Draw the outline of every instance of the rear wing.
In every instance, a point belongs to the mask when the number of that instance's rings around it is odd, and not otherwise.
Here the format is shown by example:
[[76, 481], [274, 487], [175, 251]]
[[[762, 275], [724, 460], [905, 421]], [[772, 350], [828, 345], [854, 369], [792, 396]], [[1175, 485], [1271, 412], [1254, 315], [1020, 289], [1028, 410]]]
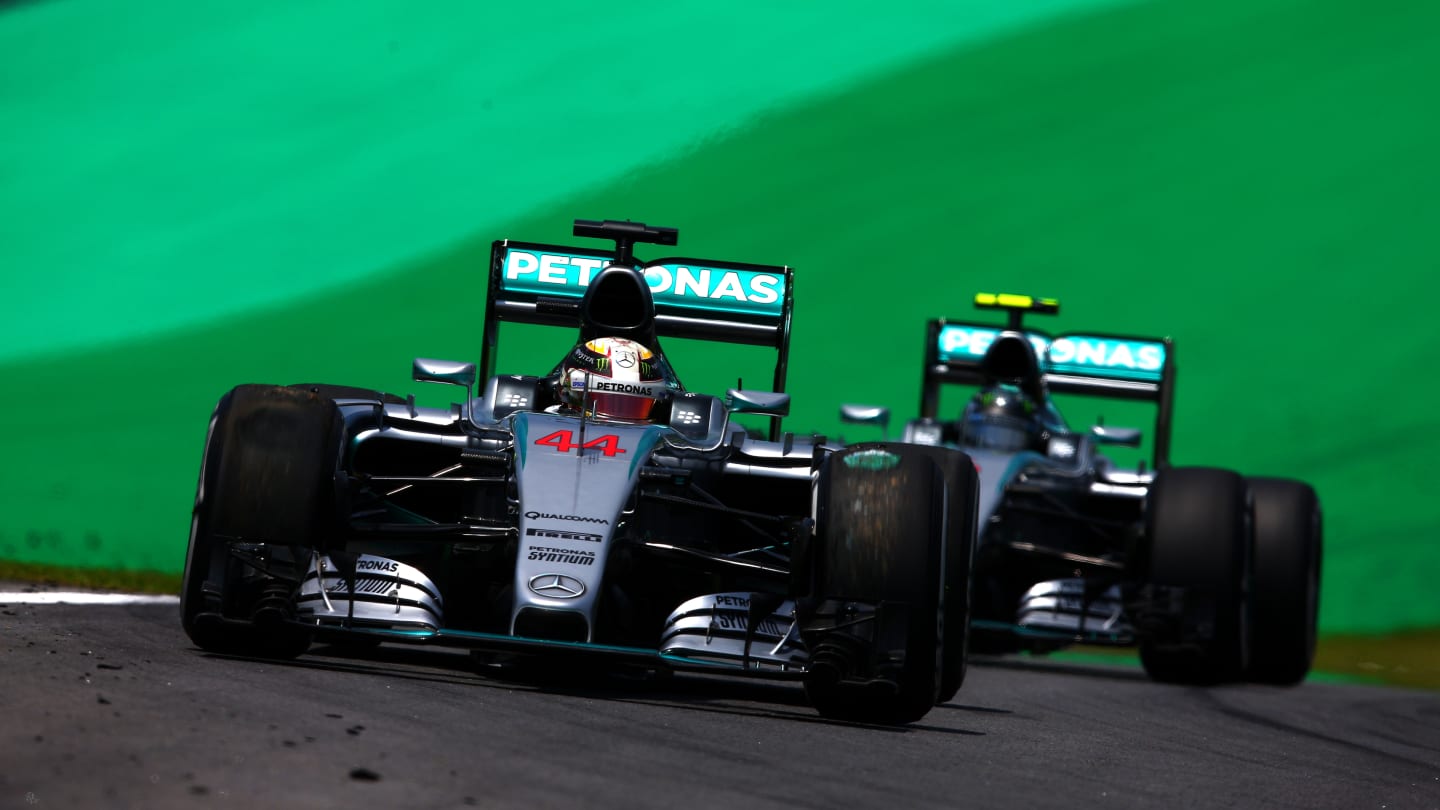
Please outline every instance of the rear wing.
[[678, 233], [675, 229], [649, 227], [640, 223], [576, 220], [575, 235], [615, 240], [613, 249], [498, 240], [492, 246], [484, 334], [480, 364], [483, 379], [494, 374], [501, 321], [577, 328], [579, 321], [579, 304], [592, 277], [612, 263], [640, 268], [656, 304], [656, 333], [661, 337], [687, 338], [769, 347], [776, 352], [772, 391], [785, 391], [793, 304], [793, 270], [788, 267], [691, 258], [640, 259], [632, 255], [633, 242], [676, 245]]
[[1010, 330], [989, 324], [941, 319], [928, 321], [920, 409], [922, 418], [937, 418], [941, 386], [946, 384], [983, 385], [980, 362], [990, 344], [1004, 331], [1021, 331], [1036, 351], [1044, 384], [1053, 392], [1157, 403], [1153, 464], [1157, 467], [1167, 464], [1170, 449], [1175, 371], [1175, 349], [1171, 338], [1151, 338], [1079, 331], [1054, 335], [1034, 329]]

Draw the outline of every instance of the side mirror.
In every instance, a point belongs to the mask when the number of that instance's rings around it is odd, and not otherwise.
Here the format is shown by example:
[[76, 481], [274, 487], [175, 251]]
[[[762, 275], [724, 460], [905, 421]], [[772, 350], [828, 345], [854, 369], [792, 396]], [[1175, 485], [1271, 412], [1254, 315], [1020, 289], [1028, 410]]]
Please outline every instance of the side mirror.
[[882, 427], [887, 427], [890, 419], [890, 411], [888, 407], [851, 404], [842, 404], [840, 411], [842, 421], [849, 423], [862, 424], [877, 424]]
[[413, 379], [422, 382], [432, 382], [456, 385], [465, 388], [466, 394], [461, 410], [461, 418], [467, 422], [472, 422], [471, 410], [472, 389], [476, 379], [477, 367], [475, 363], [450, 361], [422, 358], [415, 358], [413, 365]]
[[421, 358], [415, 358], [413, 368], [413, 379], [422, 382], [432, 382], [462, 386], [469, 390], [474, 384], [476, 377], [476, 364], [468, 362], [460, 362]]
[[781, 417], [788, 416], [790, 408], [790, 395], [786, 393], [772, 392], [744, 389], [728, 389], [725, 402], [726, 406], [732, 413], [754, 414]]
[[1090, 431], [1097, 444], [1104, 445], [1134, 447], [1139, 447], [1142, 434], [1141, 430], [1132, 428], [1121, 428], [1098, 426], [1093, 426]]
[[888, 427], [890, 416], [889, 408], [882, 406], [876, 406], [852, 404], [842, 404], [840, 410], [842, 422], [857, 424], [872, 424], [880, 426], [882, 430], [882, 437], [888, 439]]

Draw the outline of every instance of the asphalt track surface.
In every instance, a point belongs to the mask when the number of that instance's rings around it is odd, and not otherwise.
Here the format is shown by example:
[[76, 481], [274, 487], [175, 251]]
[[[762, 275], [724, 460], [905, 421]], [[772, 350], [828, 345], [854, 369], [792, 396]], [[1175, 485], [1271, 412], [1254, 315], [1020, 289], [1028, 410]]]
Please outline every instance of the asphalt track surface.
[[682, 675], [666, 681], [615, 678], [545, 682], [480, 678], [462, 653], [386, 646], [362, 658], [321, 646], [295, 662], [279, 663], [208, 655], [191, 646], [179, 627], [175, 605], [11, 604], [0, 606], [0, 808], [338, 807], [681, 808], [1153, 807], [1440, 808], [1440, 701], [1434, 693], [1313, 682], [1294, 689], [1235, 687], [1204, 690], [1153, 685], [1131, 668], [1065, 665], [1034, 660], [977, 662], [955, 703], [937, 708], [918, 725], [897, 729], [830, 723], [814, 715], [797, 685]]

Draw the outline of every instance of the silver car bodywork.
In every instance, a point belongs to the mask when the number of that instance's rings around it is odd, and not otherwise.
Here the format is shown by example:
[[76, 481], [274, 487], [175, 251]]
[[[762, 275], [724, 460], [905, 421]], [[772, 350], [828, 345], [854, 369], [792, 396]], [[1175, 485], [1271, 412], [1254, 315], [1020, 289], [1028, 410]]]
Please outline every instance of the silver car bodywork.
[[[965, 677], [977, 482], [970, 460], [962, 452], [883, 442], [850, 447], [782, 431], [794, 278], [788, 267], [678, 258], [639, 261], [633, 243], [675, 244], [676, 231], [632, 222], [576, 220], [574, 235], [613, 240], [614, 250], [503, 241], [493, 243], [480, 363], [418, 358], [414, 380], [458, 387], [465, 396], [447, 408], [419, 407], [413, 399], [338, 384], [240, 384], [219, 399], [206, 443], [182, 582], [181, 625], [195, 645], [210, 652], [284, 658], [301, 655], [317, 640], [361, 648], [385, 641], [469, 648], [484, 665], [585, 657], [615, 666], [802, 679], [808, 701], [825, 717], [892, 724], [913, 722], [957, 693]], [[673, 336], [762, 347], [775, 352], [774, 379], [768, 390], [730, 389], [723, 397], [686, 390], [661, 342]], [[499, 326], [513, 321], [571, 329], [572, 345], [551, 368], [532, 375], [497, 373]]]
[[[1020, 296], [992, 296], [985, 305], [977, 295], [977, 306], [1009, 310], [1008, 326], [941, 318], [928, 322], [919, 418], [903, 425], [902, 442], [962, 448], [975, 463], [980, 481], [973, 648], [981, 651], [1048, 650], [1078, 642], [1125, 646], [1136, 642], [1138, 619], [1149, 607], [1131, 556], [1144, 530], [1144, 504], [1157, 467], [1168, 463], [1175, 368], [1173, 343], [1168, 339], [1089, 333], [1052, 334], [1021, 326], [1021, 312], [1057, 312], [1059, 303]], [[939, 419], [941, 392], [952, 385], [971, 392], [1002, 384], [1025, 394], [1035, 405], [1033, 438], [1020, 448], [979, 446], [967, 437], [964, 419]], [[1138, 446], [1140, 431], [1101, 427], [1076, 431], [1067, 425], [1050, 397], [1053, 392], [1153, 403], [1156, 407], [1149, 462], [1125, 469], [1103, 453], [1106, 445]], [[888, 414], [851, 404], [843, 414], [848, 422], [888, 422]]]
[[[339, 424], [335, 527], [304, 545], [222, 537], [233, 563], [205, 563], [209, 576], [239, 570], [237, 581], [208, 580], [195, 591], [220, 610], [186, 613], [187, 628], [215, 621], [240, 626], [258, 619], [246, 600], [258, 597], [267, 623], [279, 618], [332, 639], [345, 637], [444, 644], [505, 653], [565, 652], [606, 655], [640, 663], [799, 676], [808, 658], [799, 634], [792, 550], [812, 532], [816, 471], [833, 448], [821, 438], [782, 434], [793, 281], [789, 267], [672, 258], [640, 263], [630, 252], [634, 241], [674, 245], [675, 231], [632, 223], [576, 221], [576, 234], [615, 240], [614, 251], [498, 240], [492, 248], [481, 363], [416, 359], [415, 380], [457, 386], [466, 396], [448, 408], [419, 407], [413, 400], [337, 385], [292, 386], [333, 402]], [[624, 337], [654, 349], [667, 391], [645, 423], [600, 419], [559, 400], [559, 368], [533, 376], [495, 374], [500, 323], [515, 321], [578, 329], [581, 342], [599, 335]], [[774, 382], [769, 391], [731, 390], [724, 398], [687, 392], [669, 367], [659, 341], [663, 335], [769, 347], [776, 355]], [[730, 420], [734, 412], [770, 418], [769, 430], [759, 434]]]
[[[315, 551], [297, 598], [297, 619], [324, 630], [400, 640], [424, 638], [478, 648], [525, 649], [544, 643], [545, 622], [522, 625], [525, 616], [573, 616], [583, 632], [557, 640], [604, 650], [624, 645], [597, 644], [596, 627], [612, 548], [638, 543], [626, 533], [637, 517], [636, 489], [643, 471], [663, 470], [658, 461], [705, 458], [717, 475], [786, 479], [808, 494], [816, 445], [809, 439], [757, 440], [729, 422], [719, 400], [700, 400], [716, 419], [704, 436], [682, 436], [667, 426], [583, 420], [575, 416], [518, 410], [494, 417], [496, 396], [515, 403], [497, 377], [468, 409], [426, 409], [407, 404], [384, 404], [379, 427], [362, 427], [376, 417], [376, 403], [342, 399], [337, 403], [353, 428], [347, 456], [359, 459], [368, 443], [426, 444], [444, 450], [479, 444], [504, 457], [512, 492], [502, 520], [454, 527], [454, 533], [481, 541], [511, 543], [516, 548], [505, 622], [480, 630], [447, 624], [441, 587], [419, 567], [390, 558], [406, 540], [353, 540], [347, 550], [358, 555], [348, 568]], [[692, 661], [707, 671], [717, 667], [802, 676], [807, 656], [796, 629], [795, 603], [783, 599], [752, 620], [750, 592], [698, 594], [676, 606], [655, 630], [655, 659], [676, 667]], [[683, 537], [640, 543], [650, 550], [781, 582], [786, 558], [774, 549], [750, 549], [739, 545], [724, 555], [685, 546]], [[383, 482], [397, 499], [414, 487], [479, 484], [478, 478], [459, 467], [412, 481], [399, 476], [366, 476], [371, 483]], [[577, 446], [561, 448], [546, 436], [575, 435]]]

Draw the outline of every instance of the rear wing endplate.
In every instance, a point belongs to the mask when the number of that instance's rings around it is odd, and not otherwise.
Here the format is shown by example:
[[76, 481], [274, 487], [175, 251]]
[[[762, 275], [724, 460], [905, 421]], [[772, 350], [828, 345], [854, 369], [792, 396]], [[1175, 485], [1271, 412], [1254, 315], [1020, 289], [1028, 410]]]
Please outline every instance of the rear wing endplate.
[[[1175, 351], [1172, 339], [1085, 332], [1069, 332], [1055, 335], [1027, 328], [1022, 332], [1037, 353], [1044, 383], [1051, 392], [1157, 403], [1153, 464], [1158, 467], [1169, 462], [1175, 374]], [[990, 344], [1006, 329], [991, 324], [935, 319], [928, 321], [920, 409], [922, 418], [937, 418], [941, 386], [947, 384], [982, 385], [985, 381], [979, 364]]]

